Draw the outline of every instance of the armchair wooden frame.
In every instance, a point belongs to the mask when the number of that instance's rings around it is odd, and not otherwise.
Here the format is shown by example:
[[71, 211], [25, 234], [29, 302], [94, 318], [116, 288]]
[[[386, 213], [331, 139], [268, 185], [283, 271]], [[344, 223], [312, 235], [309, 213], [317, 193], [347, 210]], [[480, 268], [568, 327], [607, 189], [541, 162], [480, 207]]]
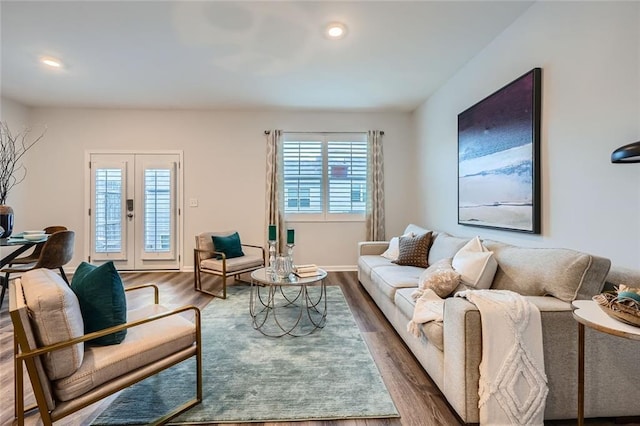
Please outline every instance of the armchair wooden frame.
[[[13, 281], [10, 296], [10, 315], [14, 325], [15, 411], [14, 415], [18, 425], [23, 426], [26, 413], [38, 407], [43, 424], [47, 426], [75, 412], [183, 361], [194, 356], [196, 357], [196, 397], [186, 402], [169, 413], [154, 421], [151, 425], [162, 425], [181, 413], [202, 402], [202, 364], [201, 341], [201, 317], [199, 308], [192, 305], [185, 306], [145, 318], [84, 335], [77, 338], [42, 347], [32, 347], [23, 324], [23, 317], [19, 311], [27, 309], [25, 305], [18, 303], [18, 296], [22, 297], [22, 292], [16, 291], [16, 283]], [[195, 323], [196, 344], [190, 348], [184, 349], [158, 362], [141, 367], [127, 374], [128, 378], [122, 383], [110, 387], [108, 382], [99, 388], [91, 390], [91, 396], [82, 395], [78, 397], [80, 403], [49, 411], [48, 407], [45, 387], [50, 391], [50, 385], [42, 381], [43, 370], [37, 358], [47, 353], [126, 329], [138, 326], [171, 316], [183, 314], [192, 311]], [[23, 362], [26, 366], [36, 400], [36, 405], [24, 408], [24, 391]], [[153, 284], [145, 284], [124, 289], [130, 291], [146, 288], [154, 288], [154, 303], [159, 304], [159, 288]]]
[[[224, 253], [217, 251], [195, 248], [194, 251], [194, 286], [195, 290], [215, 297], [226, 299], [227, 295], [227, 276], [232, 275], [236, 281], [240, 281], [240, 274], [247, 273], [259, 269], [265, 266], [266, 262], [265, 251], [264, 247], [250, 244], [241, 244], [242, 247], [247, 247], [261, 250], [263, 262], [262, 265], [245, 268], [227, 273], [227, 259]], [[222, 277], [222, 295], [208, 291], [202, 288], [202, 282], [201, 273], [205, 273]], [[212, 257], [219, 256], [222, 264], [222, 270], [217, 270], [201, 268], [202, 255], [208, 255], [207, 258]], [[198, 244], [198, 237], [196, 237], [196, 247]]]

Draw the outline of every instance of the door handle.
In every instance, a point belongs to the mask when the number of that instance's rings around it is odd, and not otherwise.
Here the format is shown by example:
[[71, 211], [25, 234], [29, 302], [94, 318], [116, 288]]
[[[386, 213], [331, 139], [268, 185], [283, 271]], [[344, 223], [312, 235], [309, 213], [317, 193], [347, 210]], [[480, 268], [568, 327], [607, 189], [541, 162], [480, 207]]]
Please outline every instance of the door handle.
[[127, 212], [128, 210], [127, 217], [130, 219], [134, 218], [133, 217], [134, 204], [134, 200], [132, 199], [128, 199], [126, 200]]

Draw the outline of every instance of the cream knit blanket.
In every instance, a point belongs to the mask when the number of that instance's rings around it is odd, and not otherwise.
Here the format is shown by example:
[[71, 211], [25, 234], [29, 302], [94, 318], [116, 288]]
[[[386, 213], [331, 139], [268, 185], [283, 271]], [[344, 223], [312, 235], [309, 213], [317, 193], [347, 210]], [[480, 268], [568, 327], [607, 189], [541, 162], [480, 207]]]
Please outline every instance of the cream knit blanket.
[[482, 360], [480, 364], [479, 404], [480, 424], [485, 425], [543, 425], [545, 405], [548, 392], [547, 379], [545, 373], [540, 313], [538, 308], [519, 294], [508, 290], [467, 290], [454, 295], [464, 297], [478, 307], [481, 316], [483, 341], [482, 346]]
[[[479, 403], [480, 425], [543, 425], [545, 405], [548, 392], [547, 379], [545, 373], [540, 313], [536, 306], [517, 293], [506, 290], [467, 290], [454, 295], [464, 297], [479, 308], [482, 321], [482, 360], [480, 364]], [[420, 337], [420, 324], [430, 321], [443, 321], [444, 299], [439, 298], [432, 290], [427, 290], [416, 302], [413, 317], [406, 329], [417, 337]]]

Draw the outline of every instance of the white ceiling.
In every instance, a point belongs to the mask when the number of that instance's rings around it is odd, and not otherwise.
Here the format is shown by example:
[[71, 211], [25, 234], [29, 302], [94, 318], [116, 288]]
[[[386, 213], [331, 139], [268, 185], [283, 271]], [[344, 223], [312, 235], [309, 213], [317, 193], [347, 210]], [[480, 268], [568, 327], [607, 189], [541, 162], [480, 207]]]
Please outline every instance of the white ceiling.
[[[292, 1], [286, 2], [202, 1], [1, 1], [1, 95], [31, 106], [116, 107], [137, 108], [309, 109], [314, 110], [413, 110], [529, 7], [533, 1], [346, 1], [338, 2]], [[349, 33], [341, 42], [323, 38], [323, 26], [330, 21], [340, 21], [347, 25]], [[48, 69], [37, 61], [42, 54], [58, 57], [66, 64], [63, 70]]]

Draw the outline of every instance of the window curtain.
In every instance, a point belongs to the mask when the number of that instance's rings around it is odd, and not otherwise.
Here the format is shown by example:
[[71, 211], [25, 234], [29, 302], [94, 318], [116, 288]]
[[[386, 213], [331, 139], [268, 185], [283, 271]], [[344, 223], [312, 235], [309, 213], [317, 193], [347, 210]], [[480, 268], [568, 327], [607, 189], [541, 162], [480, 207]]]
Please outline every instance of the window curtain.
[[371, 129], [368, 133], [368, 160], [367, 183], [366, 227], [366, 239], [369, 241], [385, 241], [385, 236], [384, 178], [383, 163], [383, 151], [382, 146], [383, 132]]
[[271, 130], [267, 134], [266, 177], [266, 209], [265, 240], [268, 240], [268, 226], [273, 224], [277, 226], [278, 238], [277, 252], [283, 252], [286, 240], [286, 233], [284, 217], [283, 171], [282, 130]]

